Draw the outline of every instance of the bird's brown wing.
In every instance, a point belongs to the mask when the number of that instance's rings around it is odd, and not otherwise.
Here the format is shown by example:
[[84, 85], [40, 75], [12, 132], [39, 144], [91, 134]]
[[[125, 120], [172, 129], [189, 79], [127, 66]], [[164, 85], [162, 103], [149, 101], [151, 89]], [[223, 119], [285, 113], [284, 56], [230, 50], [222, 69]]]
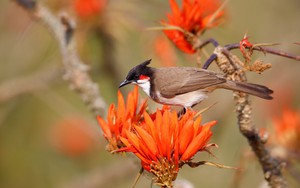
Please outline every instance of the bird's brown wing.
[[154, 77], [160, 81], [158, 82], [154, 80], [156, 89], [160, 91], [160, 93], [163, 97], [170, 98], [174, 97], [176, 95], [182, 94], [216, 85], [226, 82], [226, 79], [217, 75], [216, 73], [209, 71], [197, 68], [189, 67], [173, 67], [169, 68], [160, 68], [156, 72], [157, 75]]

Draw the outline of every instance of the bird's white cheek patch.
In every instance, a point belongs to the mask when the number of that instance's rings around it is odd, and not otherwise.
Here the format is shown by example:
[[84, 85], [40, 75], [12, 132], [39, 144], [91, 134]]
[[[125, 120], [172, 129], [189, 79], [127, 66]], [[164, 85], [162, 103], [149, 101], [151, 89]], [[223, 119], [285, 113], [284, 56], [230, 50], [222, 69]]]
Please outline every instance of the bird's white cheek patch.
[[138, 80], [137, 82], [138, 86], [142, 88], [145, 93], [149, 96], [150, 96], [150, 81], [147, 79], [143, 79], [145, 80]]

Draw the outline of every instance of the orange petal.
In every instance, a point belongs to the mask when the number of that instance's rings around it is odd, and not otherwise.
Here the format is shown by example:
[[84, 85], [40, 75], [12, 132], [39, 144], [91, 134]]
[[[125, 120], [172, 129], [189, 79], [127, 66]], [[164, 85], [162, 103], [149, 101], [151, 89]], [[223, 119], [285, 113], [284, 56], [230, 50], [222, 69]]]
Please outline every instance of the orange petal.
[[170, 111], [165, 111], [163, 114], [163, 123], [159, 126], [161, 126], [161, 131], [162, 151], [163, 156], [170, 158], [170, 144], [171, 139], [170, 130]]
[[172, 10], [172, 12], [175, 17], [179, 17], [180, 15], [180, 10], [178, 6], [178, 5], [175, 0], [169, 0], [170, 6]]
[[129, 93], [127, 97], [127, 101], [126, 112], [126, 119], [132, 118], [134, 116], [135, 112], [136, 108], [135, 110], [135, 105], [136, 105], [134, 100], [133, 98], [133, 94], [131, 93]]
[[158, 151], [160, 153], [162, 153], [162, 144], [158, 134], [159, 130], [157, 130], [155, 125], [150, 116], [147, 112], [144, 112], [144, 119], [146, 124], [149, 129], [149, 130], [153, 136], [153, 138], [154, 138], [157, 145]]
[[115, 124], [116, 112], [114, 103], [113, 105], [112, 103], [109, 107], [107, 115], [107, 120], [109, 125], [111, 125]]
[[174, 110], [172, 119], [174, 122], [173, 128], [174, 132], [173, 134], [174, 138], [173, 144], [174, 142], [174, 147], [180, 147], [179, 146], [179, 145], [177, 146], [176, 143], [177, 143], [176, 140], [178, 140], [180, 136], [180, 129], [178, 119], [177, 112], [175, 111]]
[[140, 147], [140, 141], [137, 136], [133, 133], [128, 131], [129, 130], [125, 130], [128, 142], [135, 148], [137, 148], [135, 149], [139, 151], [141, 150]]
[[126, 129], [126, 135], [127, 133], [128, 140], [132, 146], [133, 147], [138, 151], [135, 154], [138, 156], [140, 156], [146, 159], [150, 157], [151, 153], [150, 152], [150, 156], [147, 148], [145, 145], [144, 145], [136, 134], [128, 131]]
[[133, 95], [133, 99], [135, 106], [135, 108], [134, 106], [135, 110], [138, 103], [138, 88], [137, 84], [134, 88]]
[[208, 125], [204, 125], [203, 127], [203, 131], [193, 139], [181, 157], [181, 160], [185, 161], [190, 159], [192, 157], [202, 148], [203, 148], [208, 141], [212, 135], [211, 131], [210, 130], [211, 126], [212, 126], [216, 123], [214, 122], [210, 122], [206, 124]]
[[110, 138], [112, 138], [112, 135], [108, 124], [99, 116], [97, 116], [97, 119], [100, 126], [105, 136], [105, 137]]
[[135, 129], [139, 135], [142, 141], [143, 139], [144, 143], [144, 146], [145, 144], [148, 148], [148, 153], [151, 153], [151, 155], [153, 158], [154, 159], [153, 155], [154, 156], [156, 156], [158, 152], [157, 149], [156, 144], [153, 138], [150, 134], [140, 127], [136, 126], [135, 125]]
[[131, 145], [127, 139], [123, 137], [120, 137], [120, 141], [127, 147], [130, 147]]
[[120, 130], [120, 135], [124, 137], [126, 137], [126, 133], [125, 130], [131, 131], [129, 130], [131, 130], [131, 126], [132, 124], [130, 119], [127, 121], [123, 122], [122, 128], [121, 126], [120, 128], [119, 132]]
[[158, 140], [158, 134], [156, 128], [155, 130], [155, 125], [150, 116], [147, 112], [144, 112], [144, 116], [143, 114], [144, 120], [149, 130], [151, 135], [153, 136], [155, 140]]
[[217, 121], [215, 120], [213, 121], [208, 122], [201, 126], [206, 127], [209, 129], [217, 123]]
[[147, 158], [139, 153], [137, 152], [138, 153], [134, 153], [142, 162], [144, 164], [149, 164], [150, 165], [152, 161]]
[[121, 92], [120, 91], [119, 89], [118, 92], [118, 108], [117, 113], [118, 117], [116, 118], [124, 120], [125, 118], [125, 104], [123, 96]]
[[193, 128], [194, 126], [194, 137], [197, 135], [199, 130], [202, 126], [200, 126], [201, 121], [202, 117], [200, 116], [195, 120], [194, 124]]
[[187, 148], [190, 143], [193, 139], [194, 137], [194, 133], [193, 122], [194, 121], [190, 120], [186, 122], [181, 131], [179, 137], [180, 142], [179, 143], [179, 154], [183, 154], [184, 152]]
[[143, 100], [142, 104], [140, 106], [138, 113], [135, 117], [134, 121], [137, 122], [139, 122], [141, 119], [142, 114], [145, 112], [148, 105], [147, 104], [147, 99], [146, 99], [144, 100]]

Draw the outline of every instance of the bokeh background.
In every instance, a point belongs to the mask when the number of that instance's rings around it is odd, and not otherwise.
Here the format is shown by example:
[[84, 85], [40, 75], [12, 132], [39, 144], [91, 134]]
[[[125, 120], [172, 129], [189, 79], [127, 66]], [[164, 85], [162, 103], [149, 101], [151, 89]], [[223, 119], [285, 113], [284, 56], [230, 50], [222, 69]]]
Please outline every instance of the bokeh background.
[[[0, 74], [0, 188], [71, 188], [130, 187], [139, 171], [138, 162], [131, 156], [110, 155], [105, 149], [106, 142], [103, 138], [95, 117], [87, 108], [77, 94], [69, 88], [68, 83], [62, 78], [63, 72], [62, 60], [57, 43], [45, 27], [33, 21], [24, 10], [11, 1], [1, 1], [0, 2], [0, 59], [1, 63]], [[137, 0], [120, 1], [112, 0], [103, 1], [103, 7], [90, 16], [78, 13], [75, 7], [75, 0], [44, 0], [40, 1], [56, 14], [67, 13], [76, 20], [76, 28], [75, 39], [78, 44], [78, 53], [83, 61], [91, 67], [90, 73], [93, 79], [98, 83], [101, 94], [108, 104], [116, 102], [118, 85], [132, 67], [145, 60], [152, 58], [152, 66], [196, 66], [197, 59], [196, 55], [185, 55], [173, 46], [159, 30], [147, 30], [147, 28], [159, 26], [159, 21], [166, 18], [166, 14], [170, 11], [168, 1], [156, 0], [141, 1]], [[206, 154], [199, 155], [196, 159], [209, 160], [227, 165], [242, 167], [243, 171], [238, 173], [234, 170], [220, 169], [209, 166], [203, 166], [193, 169], [184, 166], [179, 175], [179, 179], [186, 179], [196, 187], [240, 187], [247, 188], [260, 187], [264, 183], [261, 168], [251, 151], [245, 139], [238, 131], [232, 97], [229, 91], [220, 90], [211, 94], [210, 98], [195, 108], [200, 109], [217, 102], [215, 106], [204, 114], [203, 121], [217, 120], [218, 124], [214, 127], [212, 141], [220, 146], [214, 150], [215, 158]], [[300, 55], [300, 45], [292, 44], [300, 40], [300, 0], [275, 1], [271, 0], [258, 0], [248, 1], [230, 0], [227, 6], [227, 20], [220, 26], [206, 32], [201, 39], [213, 37], [222, 45], [239, 42], [246, 32], [253, 43], [281, 43], [273, 48]], [[254, 122], [258, 127], [272, 132], [272, 119], [282, 113], [282, 106], [287, 105], [294, 109], [299, 109], [300, 62], [267, 54], [255, 53], [253, 59], [259, 58], [267, 63], [272, 63], [273, 67], [262, 74], [249, 73], [249, 81], [269, 86], [275, 91], [273, 102], [252, 97], [253, 104]], [[138, 183], [137, 187], [151, 187], [150, 176], [144, 175]], [[299, 187], [298, 183], [287, 174], [290, 187]], [[128, 86], [121, 90], [124, 95], [134, 87]], [[149, 100], [150, 111], [159, 106]], [[211, 53], [213, 47], [206, 47], [207, 52]], [[211, 70], [217, 70], [216, 66], [211, 66]], [[234, 54], [241, 55], [237, 49]], [[201, 61], [206, 61], [204, 55]], [[147, 97], [140, 91], [142, 97]]]

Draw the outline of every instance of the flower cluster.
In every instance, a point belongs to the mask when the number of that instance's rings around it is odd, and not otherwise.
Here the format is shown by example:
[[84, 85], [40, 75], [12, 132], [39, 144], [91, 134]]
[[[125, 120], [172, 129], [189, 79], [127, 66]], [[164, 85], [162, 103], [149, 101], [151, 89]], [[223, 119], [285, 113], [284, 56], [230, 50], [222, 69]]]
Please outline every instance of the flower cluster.
[[278, 145], [287, 150], [294, 153], [300, 153], [300, 113], [296, 111], [286, 107], [283, 111], [282, 113], [282, 117], [278, 117], [274, 118], [273, 122], [274, 126], [274, 136], [272, 142], [275, 142], [277, 146]]
[[126, 131], [130, 131], [132, 128], [132, 124], [138, 124], [141, 119], [143, 114], [146, 111], [147, 103], [145, 99], [137, 111], [138, 97], [138, 86], [136, 86], [133, 92], [129, 93], [127, 99], [127, 103], [125, 107], [125, 102], [123, 96], [119, 90], [118, 93], [118, 108], [116, 108], [114, 104], [111, 104], [109, 108], [106, 122], [102, 117], [98, 116], [97, 118], [100, 125], [103, 131], [104, 136], [108, 141], [107, 151], [113, 151], [123, 147], [123, 143], [120, 141], [120, 137], [126, 137]]
[[122, 95], [118, 92], [118, 109], [116, 110], [114, 105], [111, 105], [107, 118], [107, 122], [98, 116], [99, 123], [103, 131], [104, 136], [109, 141], [109, 151], [126, 152], [132, 152], [140, 159], [143, 168], [154, 175], [154, 180], [157, 185], [170, 187], [176, 178], [180, 168], [186, 163], [190, 162], [195, 154], [200, 151], [207, 151], [208, 147], [212, 145], [207, 143], [212, 135], [211, 128], [217, 121], [213, 121], [200, 126], [201, 116], [196, 117], [196, 112], [189, 110], [182, 116], [179, 119], [176, 111], [172, 111], [169, 106], [165, 106], [161, 109], [158, 109], [155, 113], [149, 114], [145, 109], [147, 105], [146, 102], [143, 102], [138, 112], [134, 112], [137, 108], [137, 86], [129, 95], [126, 109]]
[[176, 178], [180, 167], [186, 162], [190, 161], [195, 154], [199, 151], [205, 151], [208, 147], [207, 143], [212, 135], [210, 128], [217, 122], [213, 121], [201, 126], [200, 124], [201, 118], [199, 117], [194, 121], [195, 112], [188, 110], [181, 119], [178, 119], [175, 111], [171, 112], [170, 110], [162, 111], [158, 110], [155, 114], [155, 118], [153, 120], [146, 111], [144, 114], [145, 121], [140, 125], [136, 125], [133, 127], [134, 131], [128, 132], [127, 130], [127, 138], [121, 138], [122, 142], [127, 146], [121, 151], [132, 152], [141, 160], [142, 167], [146, 170], [154, 174], [155, 176], [154, 180], [159, 185], [170, 187]]
[[171, 13], [167, 15], [167, 21], [163, 20], [162, 23], [164, 25], [174, 26], [178, 29], [165, 29], [164, 32], [169, 39], [181, 50], [187, 53], [194, 53], [196, 52], [193, 46], [193, 38], [199, 36], [206, 29], [211, 28], [221, 23], [221, 19], [224, 15], [224, 10], [218, 11], [221, 3], [217, 0], [183, 0], [182, 4], [182, 8], [181, 10], [175, 0], [170, 0]]
[[96, 143], [95, 135], [93, 134], [93, 130], [90, 125], [84, 118], [73, 115], [74, 116], [68, 116], [64, 117], [57, 122], [51, 126], [51, 130], [49, 132], [49, 140], [52, 146], [58, 151], [68, 156], [73, 157], [81, 156], [86, 155], [91, 151], [95, 149]]
[[102, 11], [107, 3], [107, 0], [75, 0], [74, 5], [74, 9], [76, 13], [79, 17], [83, 19], [92, 17], [97, 15], [102, 12]]
[[156, 57], [161, 64], [162, 66], [167, 67], [176, 66], [176, 55], [174, 50], [175, 50], [172, 45], [165, 36], [161, 35], [159, 35], [154, 39], [153, 46]]

